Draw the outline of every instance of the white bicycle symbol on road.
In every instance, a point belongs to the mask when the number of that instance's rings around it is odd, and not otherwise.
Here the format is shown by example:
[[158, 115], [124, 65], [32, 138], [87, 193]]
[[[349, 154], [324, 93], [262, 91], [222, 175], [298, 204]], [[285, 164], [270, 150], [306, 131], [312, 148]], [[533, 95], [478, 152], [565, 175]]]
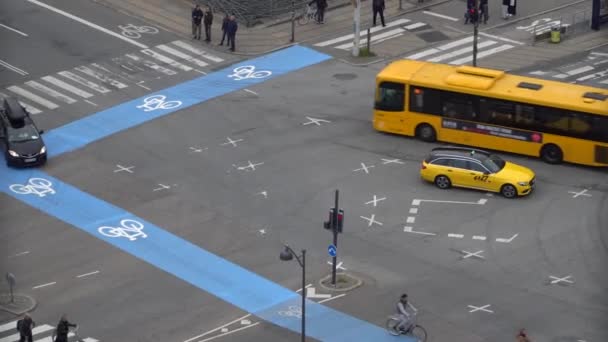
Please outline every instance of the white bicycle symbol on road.
[[121, 237], [125, 237], [131, 241], [135, 241], [138, 237], [145, 238], [148, 236], [143, 232], [144, 226], [143, 224], [135, 220], [129, 219], [124, 219], [120, 221], [120, 227], [115, 227], [103, 226], [98, 228], [99, 233], [106, 236], [114, 238]]
[[126, 25], [118, 25], [119, 29], [121, 29], [121, 34], [126, 37], [133, 39], [137, 39], [141, 38], [142, 34], [156, 34], [160, 31], [157, 28], [149, 26], [138, 26], [131, 24]]
[[259, 71], [255, 71], [255, 66], [248, 65], [246, 66], [240, 66], [234, 69], [233, 70], [234, 74], [228, 75], [228, 77], [238, 81], [241, 80], [251, 78], [262, 78], [269, 77], [273, 72], [265, 70]]
[[282, 316], [298, 318], [298, 319], [301, 318], [301, 307], [299, 306], [289, 306], [288, 311], [278, 311], [278, 314]]
[[154, 95], [144, 99], [142, 105], [138, 105], [137, 108], [145, 108], [144, 111], [147, 112], [159, 109], [170, 109], [178, 107], [182, 105], [182, 101], [165, 101], [167, 96], [161, 95]]
[[34, 194], [40, 197], [44, 197], [48, 194], [55, 195], [55, 191], [52, 187], [52, 182], [46, 179], [42, 178], [30, 178], [27, 184], [13, 184], [9, 186], [10, 190], [18, 194], [26, 195], [30, 194]]

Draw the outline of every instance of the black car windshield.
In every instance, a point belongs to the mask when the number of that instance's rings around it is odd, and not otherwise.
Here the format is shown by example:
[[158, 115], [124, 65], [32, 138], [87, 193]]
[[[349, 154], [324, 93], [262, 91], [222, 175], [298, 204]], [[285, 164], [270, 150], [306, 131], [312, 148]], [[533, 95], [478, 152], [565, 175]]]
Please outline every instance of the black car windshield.
[[492, 173], [494, 173], [498, 172], [503, 169], [506, 163], [503, 159], [496, 155], [491, 155], [483, 160], [482, 161], [483, 165]]
[[27, 125], [20, 128], [13, 128], [8, 131], [8, 142], [24, 142], [33, 140], [37, 140], [40, 138], [38, 133], [36, 129], [32, 126]]

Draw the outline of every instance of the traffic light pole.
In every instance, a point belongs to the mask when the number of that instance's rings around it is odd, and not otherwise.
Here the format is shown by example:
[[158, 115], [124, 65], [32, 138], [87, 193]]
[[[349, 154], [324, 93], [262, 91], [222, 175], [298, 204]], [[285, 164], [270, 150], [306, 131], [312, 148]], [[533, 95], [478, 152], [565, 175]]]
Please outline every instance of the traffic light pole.
[[[338, 226], [339, 196], [339, 190], [336, 189], [335, 194], [335, 205], [333, 215], [332, 234], [333, 232], [333, 244], [338, 250]], [[332, 270], [332, 280], [331, 284], [335, 286], [336, 282], [337, 254], [333, 257]]]
[[478, 28], [480, 19], [479, 6], [479, 0], [475, 0], [474, 11], [475, 9], [475, 16], [476, 18], [474, 24], [474, 31], [473, 52], [473, 66], [475, 67], [477, 66], [478, 38]]

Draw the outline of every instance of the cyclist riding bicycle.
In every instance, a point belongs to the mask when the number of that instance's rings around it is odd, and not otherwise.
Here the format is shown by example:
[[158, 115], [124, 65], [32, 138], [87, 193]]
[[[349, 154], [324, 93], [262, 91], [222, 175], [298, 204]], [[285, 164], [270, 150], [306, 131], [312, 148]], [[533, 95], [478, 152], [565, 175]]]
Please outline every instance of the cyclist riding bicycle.
[[396, 306], [397, 310], [397, 316], [399, 317], [400, 321], [396, 329], [404, 332], [408, 332], [414, 327], [415, 323], [416, 316], [418, 311], [412, 304], [408, 302], [408, 295], [404, 293], [401, 296]]

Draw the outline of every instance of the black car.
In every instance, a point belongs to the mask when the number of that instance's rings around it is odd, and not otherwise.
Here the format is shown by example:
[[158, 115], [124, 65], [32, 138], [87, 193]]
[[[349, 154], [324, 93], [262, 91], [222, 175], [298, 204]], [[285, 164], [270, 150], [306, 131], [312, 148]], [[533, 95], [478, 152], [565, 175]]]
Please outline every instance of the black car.
[[41, 165], [45, 163], [47, 159], [46, 147], [41, 136], [43, 132], [37, 128], [26, 109], [13, 96], [2, 99], [0, 110], [0, 137], [4, 144], [5, 157], [7, 165], [12, 166], [28, 166]]

